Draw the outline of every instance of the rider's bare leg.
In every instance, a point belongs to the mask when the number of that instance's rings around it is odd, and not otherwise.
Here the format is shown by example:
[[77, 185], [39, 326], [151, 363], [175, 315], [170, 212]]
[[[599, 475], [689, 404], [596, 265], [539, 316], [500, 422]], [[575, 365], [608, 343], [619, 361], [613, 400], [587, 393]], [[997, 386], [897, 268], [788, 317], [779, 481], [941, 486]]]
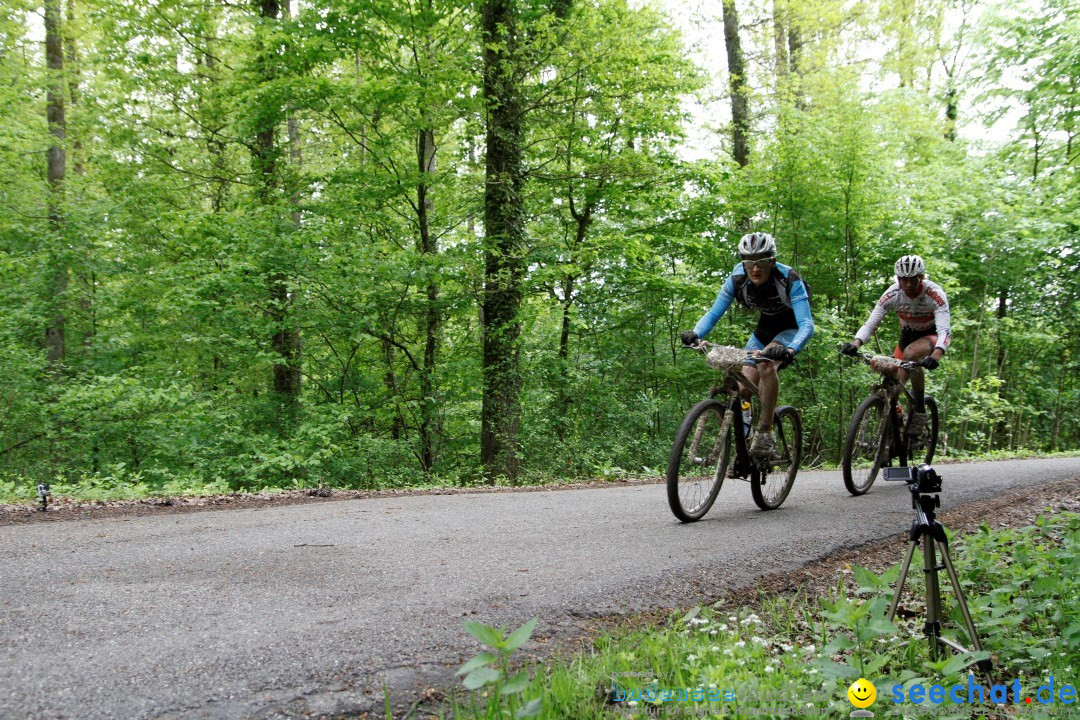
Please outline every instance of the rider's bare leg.
[[[901, 381], [906, 381], [910, 375], [912, 394], [915, 400], [915, 412], [925, 412], [925, 374], [921, 371], [910, 373], [900, 370], [899, 375]], [[934, 346], [929, 338], [919, 338], [908, 345], [904, 350], [904, 359], [912, 363], [932, 354]]]
[[772, 431], [774, 413], [778, 398], [779, 384], [777, 369], [778, 363], [769, 361], [760, 363], [757, 368], [757, 373], [759, 377], [758, 384], [761, 403], [761, 415], [758, 427], [758, 431]]
[[[759, 383], [759, 373], [756, 367], [749, 365], [744, 365], [742, 368], [742, 374], [751, 382], [756, 385]], [[740, 388], [743, 401], [749, 402], [752, 397], [750, 390], [745, 387]]]
[[[779, 380], [776, 376], [775, 363], [764, 362], [754, 368], [749, 365], [743, 365], [742, 374], [751, 382], [758, 386], [758, 395], [761, 399], [761, 416], [758, 420], [758, 430], [772, 430], [772, 420], [773, 412], [776, 408], [776, 398], [780, 391]], [[750, 391], [743, 387], [742, 399], [750, 403]], [[765, 423], [765, 418], [769, 418], [769, 422]], [[769, 382], [773, 383], [770, 391]]]

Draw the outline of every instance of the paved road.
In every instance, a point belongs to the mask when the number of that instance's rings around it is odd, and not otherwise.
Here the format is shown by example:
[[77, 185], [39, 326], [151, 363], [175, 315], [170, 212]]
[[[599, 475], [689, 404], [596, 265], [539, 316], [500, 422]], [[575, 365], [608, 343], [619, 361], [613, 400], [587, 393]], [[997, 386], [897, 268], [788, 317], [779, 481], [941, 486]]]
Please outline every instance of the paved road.
[[[880, 484], [862, 498], [848, 497], [837, 472], [802, 473], [782, 510], [758, 512], [744, 483], [729, 481], [709, 515], [698, 524], [681, 525], [669, 514], [662, 485], [545, 492], [432, 496], [332, 502], [281, 507], [0, 527], [0, 718], [272, 718], [355, 713], [379, 702], [384, 681], [392, 688], [448, 679], [447, 667], [476, 651], [460, 625], [466, 617], [508, 626], [539, 615], [541, 634], [556, 634], [573, 616], [692, 602], [703, 593], [717, 593], [764, 573], [793, 568], [830, 552], [894, 535], [908, 527], [912, 511], [902, 484]], [[946, 509], [995, 496], [1005, 489], [1080, 476], [1080, 458], [941, 465]]]

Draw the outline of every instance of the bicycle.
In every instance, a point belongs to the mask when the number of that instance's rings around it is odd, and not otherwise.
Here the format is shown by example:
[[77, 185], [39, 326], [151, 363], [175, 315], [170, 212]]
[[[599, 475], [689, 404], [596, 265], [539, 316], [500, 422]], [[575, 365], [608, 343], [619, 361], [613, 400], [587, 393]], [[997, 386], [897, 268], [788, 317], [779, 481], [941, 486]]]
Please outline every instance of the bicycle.
[[750, 392], [753, 416], [757, 417], [760, 398], [758, 386], [743, 375], [741, 369], [747, 358], [756, 362], [773, 362], [768, 359], [747, 353], [744, 349], [703, 342], [696, 346], [684, 346], [705, 354], [707, 364], [725, 373], [721, 385], [712, 387], [707, 398], [694, 406], [684, 419], [676, 435], [667, 470], [667, 496], [673, 514], [682, 522], [692, 522], [701, 519], [712, 506], [724, 481], [734, 451], [734, 476], [749, 481], [754, 502], [764, 511], [779, 508], [789, 494], [801, 461], [802, 426], [799, 411], [788, 405], [775, 409], [774, 429], [779, 460], [750, 457], [749, 449], [753, 436], [753, 421], [746, 430], [741, 404], [743, 387]]
[[890, 465], [895, 458], [902, 467], [925, 450], [924, 463], [930, 464], [934, 456], [938, 433], [938, 407], [935, 399], [927, 394], [924, 399], [928, 422], [927, 434], [914, 440], [908, 436], [907, 428], [911, 413], [905, 414], [899, 403], [901, 393], [906, 396], [909, 409], [914, 404], [914, 396], [897, 376], [897, 370], [916, 371], [920, 372], [924, 369], [918, 363], [901, 360], [888, 356], [859, 352], [856, 356], [882, 377], [882, 381], [872, 386], [870, 394], [861, 403], [852, 416], [843, 446], [842, 467], [845, 486], [852, 495], [858, 496], [866, 493], [873, 484], [881, 468]]

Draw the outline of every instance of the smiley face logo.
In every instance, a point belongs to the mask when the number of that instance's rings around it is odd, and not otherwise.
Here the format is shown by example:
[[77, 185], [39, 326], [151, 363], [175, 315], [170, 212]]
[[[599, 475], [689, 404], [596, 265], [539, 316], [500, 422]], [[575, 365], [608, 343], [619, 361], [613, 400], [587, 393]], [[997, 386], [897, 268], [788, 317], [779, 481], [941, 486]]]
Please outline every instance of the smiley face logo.
[[876, 687], [870, 682], [863, 678], [860, 678], [849, 687], [847, 695], [850, 702], [857, 708], [864, 709], [870, 706], [876, 700]]

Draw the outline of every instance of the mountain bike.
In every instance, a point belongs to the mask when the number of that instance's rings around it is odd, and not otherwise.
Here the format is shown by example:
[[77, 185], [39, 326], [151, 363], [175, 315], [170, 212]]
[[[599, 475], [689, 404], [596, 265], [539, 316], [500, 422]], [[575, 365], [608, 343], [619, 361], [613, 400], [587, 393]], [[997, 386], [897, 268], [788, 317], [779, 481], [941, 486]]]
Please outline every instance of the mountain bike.
[[937, 403], [931, 395], [925, 395], [925, 406], [928, 419], [927, 431], [922, 438], [911, 439], [906, 432], [911, 413], [905, 413], [899, 402], [901, 393], [907, 398], [907, 407], [913, 407], [914, 397], [897, 375], [898, 370], [922, 372], [923, 368], [918, 363], [900, 360], [888, 356], [858, 353], [857, 357], [882, 377], [880, 383], [873, 385], [870, 394], [861, 403], [852, 416], [843, 446], [842, 467], [845, 486], [852, 495], [863, 495], [871, 488], [882, 466], [891, 466], [895, 459], [901, 467], [907, 465], [909, 461], [931, 463], [935, 453], [939, 424]]
[[757, 385], [743, 375], [741, 369], [747, 360], [756, 363], [773, 361], [747, 352], [743, 349], [703, 342], [696, 346], [686, 346], [706, 355], [706, 363], [723, 373], [721, 385], [710, 388], [709, 396], [690, 410], [677, 432], [667, 468], [667, 496], [672, 512], [680, 521], [691, 522], [701, 519], [713, 505], [730, 466], [734, 462], [733, 476], [749, 482], [754, 501], [763, 511], [779, 508], [790, 492], [801, 461], [802, 427], [799, 411], [790, 406], [776, 407], [774, 421], [778, 459], [753, 458], [749, 452], [754, 432], [752, 419], [747, 425], [742, 408], [742, 388], [751, 395], [751, 417], [759, 416], [760, 396]]

